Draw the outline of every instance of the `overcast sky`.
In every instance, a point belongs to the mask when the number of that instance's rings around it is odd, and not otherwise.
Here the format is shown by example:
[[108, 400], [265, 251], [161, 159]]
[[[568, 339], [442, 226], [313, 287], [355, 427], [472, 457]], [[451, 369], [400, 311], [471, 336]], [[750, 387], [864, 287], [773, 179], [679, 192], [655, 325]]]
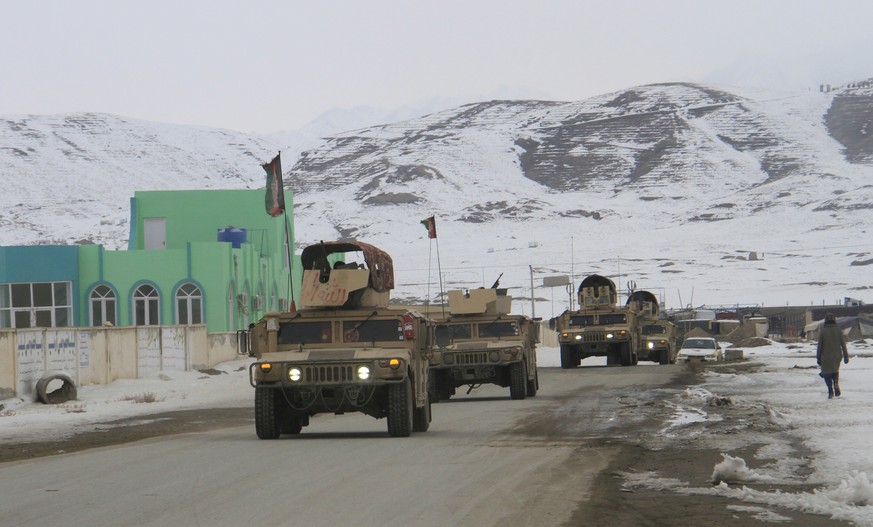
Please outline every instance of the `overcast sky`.
[[299, 128], [329, 109], [362, 106], [395, 108], [441, 98], [468, 102], [489, 97], [530, 97], [573, 101], [642, 84], [675, 81], [718, 82], [736, 81], [792, 84], [810, 89], [822, 82], [839, 83], [873, 77], [873, 3], [868, 0], [598, 0], [442, 0], [438, 1], [148, 0], [0, 0], [0, 116], [78, 112], [102, 112], [163, 122], [214, 126], [248, 132], [275, 132]]

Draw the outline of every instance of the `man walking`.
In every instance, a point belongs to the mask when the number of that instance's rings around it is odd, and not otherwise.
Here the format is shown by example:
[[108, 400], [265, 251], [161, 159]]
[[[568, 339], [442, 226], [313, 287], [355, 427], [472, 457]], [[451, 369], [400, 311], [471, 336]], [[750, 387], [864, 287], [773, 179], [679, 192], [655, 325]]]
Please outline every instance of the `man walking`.
[[816, 358], [821, 368], [820, 376], [824, 378], [828, 391], [828, 398], [840, 397], [841, 393], [839, 382], [840, 360], [847, 364], [849, 360], [845, 335], [836, 324], [836, 316], [830, 312], [825, 318], [824, 324], [819, 335]]

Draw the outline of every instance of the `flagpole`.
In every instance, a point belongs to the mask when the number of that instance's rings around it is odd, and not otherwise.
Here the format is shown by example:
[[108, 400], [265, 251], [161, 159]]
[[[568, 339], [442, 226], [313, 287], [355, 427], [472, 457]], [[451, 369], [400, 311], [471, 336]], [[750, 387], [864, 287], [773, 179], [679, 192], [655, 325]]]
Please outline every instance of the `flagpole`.
[[443, 319], [445, 319], [445, 297], [443, 287], [440, 258], [439, 253], [439, 244], [438, 237], [435, 237], [437, 258], [438, 266], [438, 272], [440, 288], [440, 297], [441, 301], [442, 315]]
[[[294, 299], [293, 278], [293, 258], [291, 244], [289, 219], [286, 211], [284, 212], [285, 220], [285, 242], [287, 250], [288, 264], [290, 297], [289, 302], [289, 312], [294, 313], [296, 310], [296, 304]], [[282, 190], [284, 201], [284, 186]]]
[[429, 246], [428, 271], [427, 274], [427, 288], [425, 304], [425, 316], [429, 316], [430, 296], [431, 272], [432, 258], [433, 246], [432, 242]]

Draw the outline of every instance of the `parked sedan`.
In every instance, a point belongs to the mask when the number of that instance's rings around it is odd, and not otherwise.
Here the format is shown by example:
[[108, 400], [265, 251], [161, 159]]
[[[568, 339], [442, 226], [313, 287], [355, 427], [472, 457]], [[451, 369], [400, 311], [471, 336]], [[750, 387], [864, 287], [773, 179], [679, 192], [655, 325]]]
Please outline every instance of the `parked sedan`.
[[702, 337], [693, 337], [685, 340], [677, 355], [677, 361], [682, 361], [686, 362], [695, 361], [724, 361], [724, 354], [722, 349], [718, 343], [714, 338]]

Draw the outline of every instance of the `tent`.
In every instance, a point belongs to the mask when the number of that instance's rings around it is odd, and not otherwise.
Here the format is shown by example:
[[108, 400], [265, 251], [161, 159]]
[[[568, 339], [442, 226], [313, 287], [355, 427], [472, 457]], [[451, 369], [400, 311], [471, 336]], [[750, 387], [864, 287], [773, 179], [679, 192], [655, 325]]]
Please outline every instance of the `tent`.
[[[848, 341], [853, 341], [868, 338], [873, 338], [873, 318], [858, 316], [850, 316], [848, 317], [838, 317], [836, 321], [837, 326], [841, 328]], [[824, 321], [818, 320], [804, 326], [805, 338], [809, 340], [818, 340], [819, 333]]]

